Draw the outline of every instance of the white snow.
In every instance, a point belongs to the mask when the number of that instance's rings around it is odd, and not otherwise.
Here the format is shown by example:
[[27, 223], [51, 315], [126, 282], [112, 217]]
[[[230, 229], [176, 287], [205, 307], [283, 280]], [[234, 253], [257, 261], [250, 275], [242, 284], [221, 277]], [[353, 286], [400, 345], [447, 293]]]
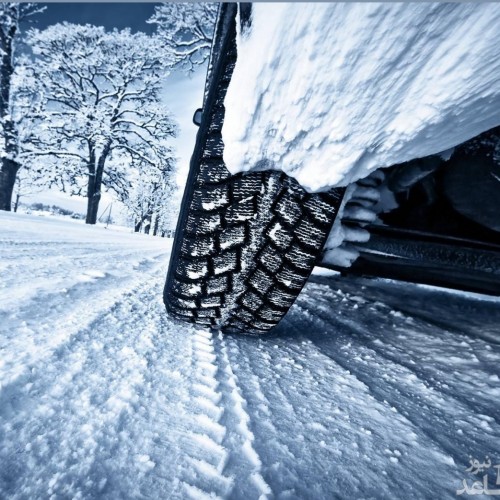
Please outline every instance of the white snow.
[[490, 3], [296, 3], [253, 3], [251, 31], [238, 36], [238, 59], [225, 101], [226, 112], [223, 130], [225, 163], [232, 173], [265, 168], [280, 169], [294, 177], [308, 190], [315, 191], [348, 184], [365, 176], [371, 171], [415, 158], [445, 152], [454, 146], [500, 123], [500, 4]]
[[0, 212], [0, 498], [19, 500], [29, 498], [296, 498], [453, 498], [465, 478], [471, 484], [475, 478], [465, 471], [471, 456], [482, 461], [487, 454], [495, 465], [499, 462], [500, 421], [498, 416], [500, 343], [500, 302], [483, 297], [457, 294], [383, 280], [347, 280], [334, 273], [317, 272], [273, 336], [266, 338], [222, 335], [171, 320], [165, 312], [161, 295], [172, 241], [58, 220]]

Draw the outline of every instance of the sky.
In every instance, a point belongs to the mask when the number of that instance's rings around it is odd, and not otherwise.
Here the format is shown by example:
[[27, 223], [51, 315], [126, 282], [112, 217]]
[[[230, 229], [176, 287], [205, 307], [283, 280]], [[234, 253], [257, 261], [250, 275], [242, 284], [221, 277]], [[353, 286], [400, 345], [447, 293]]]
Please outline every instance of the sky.
[[154, 30], [154, 26], [145, 22], [153, 13], [156, 3], [87, 3], [52, 3], [44, 4], [47, 8], [43, 15], [37, 17], [37, 27], [41, 29], [53, 24], [64, 21], [80, 24], [90, 24], [103, 26], [107, 29], [111, 29], [115, 28], [122, 29], [130, 27], [132, 31], [142, 31], [151, 34]]
[[[152, 14], [156, 4], [152, 3], [49, 3], [44, 13], [36, 17], [34, 27], [43, 29], [53, 24], [65, 21], [73, 23], [100, 25], [109, 30], [114, 28], [121, 29], [128, 27], [133, 31], [153, 32], [154, 26], [145, 22]], [[194, 111], [202, 105], [206, 68], [201, 66], [193, 75], [188, 76], [182, 72], [174, 72], [166, 78], [163, 96], [164, 102], [171, 111], [180, 129], [178, 136], [173, 144], [176, 150], [176, 155], [178, 159], [178, 172], [177, 181], [179, 185], [183, 187], [187, 176], [191, 154], [194, 147], [197, 128], [192, 122]], [[25, 203], [41, 202], [48, 204], [55, 204], [67, 209], [84, 213], [86, 209], [86, 198], [71, 196], [50, 190], [20, 200]], [[100, 206], [100, 212], [104, 211], [113, 200], [112, 196], [107, 193], [103, 193]], [[118, 206], [112, 210], [119, 216], [118, 203], [113, 203]]]

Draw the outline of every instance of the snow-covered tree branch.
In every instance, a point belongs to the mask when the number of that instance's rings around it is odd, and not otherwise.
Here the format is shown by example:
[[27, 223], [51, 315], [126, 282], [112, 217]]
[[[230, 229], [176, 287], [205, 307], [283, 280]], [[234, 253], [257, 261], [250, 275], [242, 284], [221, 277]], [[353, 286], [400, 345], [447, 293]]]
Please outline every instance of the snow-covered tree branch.
[[157, 25], [157, 32], [163, 43], [169, 48], [174, 57], [175, 64], [189, 72], [193, 71], [195, 66], [203, 64], [208, 59], [215, 23], [218, 6], [218, 3], [196, 3], [165, 3], [155, 7], [155, 12], [148, 22]]
[[175, 159], [172, 155], [172, 151], [166, 150], [162, 155], [167, 160], [158, 162], [153, 166], [144, 164], [138, 159], [138, 166], [136, 175], [132, 183], [132, 187], [127, 198], [122, 200], [126, 205], [133, 220], [135, 231], [152, 232], [154, 236], [159, 233], [163, 233], [167, 230], [172, 229], [172, 221], [176, 220], [175, 202], [175, 192], [176, 188], [173, 176], [175, 169]]
[[107, 32], [101, 27], [76, 25], [65, 23], [52, 26], [43, 31], [31, 30], [28, 38], [34, 53], [40, 60], [36, 75], [40, 86], [39, 92], [43, 99], [43, 109], [39, 115], [37, 131], [32, 138], [29, 153], [35, 156], [45, 156], [45, 172], [52, 182], [74, 194], [86, 189], [88, 202], [86, 223], [95, 224], [102, 188], [113, 189], [120, 199], [127, 199], [132, 171], [139, 163], [154, 168], [158, 163], [168, 161], [173, 157], [167, 142], [176, 135], [176, 126], [169, 112], [161, 104], [161, 93], [163, 80], [174, 62], [169, 50], [155, 38], [142, 33], [132, 33], [128, 30]]

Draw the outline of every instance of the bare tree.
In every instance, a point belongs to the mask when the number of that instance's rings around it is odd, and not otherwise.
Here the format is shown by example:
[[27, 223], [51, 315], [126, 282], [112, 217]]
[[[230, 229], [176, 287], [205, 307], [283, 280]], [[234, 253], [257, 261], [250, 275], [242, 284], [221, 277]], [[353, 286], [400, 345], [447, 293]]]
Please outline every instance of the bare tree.
[[[20, 24], [28, 18], [43, 11], [44, 7], [35, 4], [7, 3], [0, 3], [0, 210], [11, 211], [12, 195], [17, 174], [21, 165], [18, 154], [20, 149], [19, 130], [16, 123], [16, 85], [16, 71], [27, 62], [25, 58], [19, 58], [16, 49], [20, 41]], [[18, 76], [22, 75], [22, 69]]]
[[167, 50], [163, 50], [155, 38], [142, 33], [133, 34], [128, 30], [106, 32], [103, 27], [85, 26], [64, 23], [52, 26], [43, 31], [31, 30], [28, 39], [40, 62], [37, 68], [37, 76], [43, 101], [43, 108], [36, 118], [39, 125], [31, 140], [30, 153], [38, 158], [45, 157], [45, 174], [59, 187], [73, 194], [86, 194], [88, 200], [86, 222], [95, 225], [102, 188], [115, 190], [119, 198], [127, 198], [130, 187], [130, 169], [139, 163], [153, 168], [169, 149], [166, 142], [176, 134], [176, 127], [170, 114], [161, 104], [162, 82], [173, 62]]
[[160, 232], [164, 232], [166, 223], [167, 224], [175, 211], [175, 192], [176, 184], [173, 177], [175, 172], [175, 157], [166, 155], [166, 160], [159, 162], [155, 168], [137, 169], [137, 174], [132, 183], [132, 188], [127, 199], [123, 200], [128, 209], [133, 220], [135, 232], [143, 231], [147, 233], [151, 232], [156, 235]]
[[218, 3], [193, 2], [191, 3], [165, 3], [156, 7], [153, 16], [146, 22], [157, 25], [157, 32], [161, 40], [170, 50], [174, 57], [175, 64], [189, 72], [193, 71], [195, 66], [203, 64], [208, 59], [212, 40], [218, 7]]
[[41, 192], [47, 188], [44, 179], [34, 173], [31, 169], [24, 166], [21, 166], [17, 173], [15, 185], [13, 193], [13, 204], [12, 209], [15, 213], [18, 210], [21, 198], [33, 195]]

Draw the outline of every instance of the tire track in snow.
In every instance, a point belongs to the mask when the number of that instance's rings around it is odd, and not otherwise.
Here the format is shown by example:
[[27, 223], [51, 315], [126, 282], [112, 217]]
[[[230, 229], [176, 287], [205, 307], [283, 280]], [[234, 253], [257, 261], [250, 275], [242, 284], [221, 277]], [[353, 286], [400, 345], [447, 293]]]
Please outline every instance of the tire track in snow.
[[[144, 259], [144, 252], [119, 250], [82, 253], [82, 248], [75, 248], [74, 250], [64, 249], [72, 255], [65, 257], [60, 256], [48, 257], [42, 256], [37, 259], [20, 259], [14, 264], [4, 266], [0, 271], [2, 278], [0, 285], [0, 314], [19, 309], [21, 305], [43, 296], [58, 292], [63, 293], [66, 288], [73, 286], [75, 282], [85, 279], [86, 274], [90, 280], [96, 269], [101, 273], [114, 275], [118, 273], [125, 274], [130, 271], [131, 262], [135, 256], [138, 263]], [[151, 254], [150, 258], [156, 258], [166, 252], [157, 252]]]
[[2, 356], [0, 362], [0, 394], [19, 379], [21, 383], [28, 377], [36, 364], [43, 363], [53, 355], [57, 349], [72, 341], [90, 327], [111, 309], [121, 303], [124, 294], [131, 293], [149, 279], [149, 273], [158, 274], [165, 264], [165, 253], [153, 258], [144, 258], [130, 278], [108, 276], [104, 279], [85, 283], [77, 283], [63, 295], [54, 293], [39, 297], [10, 315], [0, 315], [2, 321], [0, 345]]
[[[142, 331], [141, 324], [148, 316], [148, 300], [158, 293], [158, 282], [142, 285], [109, 310], [68, 344], [47, 364], [39, 364], [33, 368], [28, 379], [18, 385], [11, 394], [2, 393], [0, 420], [3, 446], [1, 452], [1, 490], [11, 498], [39, 498], [52, 494], [61, 497], [91, 497], [105, 495], [106, 491], [120, 492], [122, 483], [127, 484], [127, 477], [116, 478], [115, 469], [122, 467], [133, 477], [124, 494], [138, 497], [140, 480], [153, 466], [146, 454], [140, 452], [142, 438], [139, 434], [129, 441], [129, 454], [116, 453], [127, 436], [127, 419], [135, 412], [147, 412], [139, 396], [143, 391], [145, 374], [148, 368], [145, 355], [152, 351], [151, 330]], [[16, 429], [16, 438], [6, 438]]]
[[236, 498], [267, 498], [273, 494], [271, 488], [262, 475], [262, 463], [254, 445], [255, 437], [251, 430], [251, 419], [247, 409], [249, 404], [243, 397], [238, 376], [234, 372], [228, 354], [228, 347], [224, 337], [220, 332], [214, 340], [219, 367], [218, 373], [223, 396], [222, 400], [225, 410], [223, 421], [228, 431], [225, 437], [224, 443], [233, 450], [224, 471], [235, 477], [235, 483], [232, 493]]
[[[359, 308], [355, 303], [356, 310], [352, 311], [349, 294], [345, 294], [341, 302], [332, 301], [331, 290], [315, 286], [309, 291], [314, 307], [322, 316], [340, 325], [342, 330], [354, 332], [353, 340], [374, 351], [391, 364], [402, 367], [413, 373], [417, 379], [431, 391], [436, 391], [455, 401], [469, 413], [495, 414], [493, 398], [500, 395], [500, 388], [498, 384], [497, 368], [500, 350], [496, 344], [482, 338], [471, 338], [460, 331], [452, 331], [450, 325], [437, 329], [435, 324], [414, 316], [410, 313], [402, 313], [378, 302], [374, 304], [367, 302]], [[463, 391], [464, 385], [474, 389], [473, 395]], [[474, 376], [479, 367], [481, 371], [481, 377]], [[331, 315], [332, 309], [337, 309], [337, 314]]]
[[[250, 359], [245, 348], [240, 349], [240, 339], [227, 338], [227, 352], [233, 365], [237, 365], [241, 380], [240, 387], [250, 415], [250, 429], [255, 436], [254, 447], [262, 461], [262, 475], [268, 484], [272, 485], [275, 494], [293, 496], [296, 492], [294, 488], [295, 477], [287, 464], [287, 460], [295, 462], [298, 458], [286, 443], [281, 438], [279, 430], [273, 422], [279, 423], [285, 415], [295, 421], [295, 436], [300, 435], [304, 430], [303, 422], [297, 419], [297, 415], [295, 409], [281, 389], [276, 378], [270, 380], [269, 375], [273, 373], [274, 367], [272, 355], [272, 350], [259, 349], [260, 359]], [[259, 369], [261, 365], [265, 366], [263, 372]], [[262, 387], [265, 383], [267, 391]]]
[[[370, 388], [340, 363], [329, 357], [308, 339], [309, 333], [320, 328], [300, 313], [296, 317], [287, 316], [280, 327], [281, 331], [276, 338], [256, 339], [242, 338], [228, 339], [231, 363], [238, 368], [243, 396], [247, 399], [255, 440], [254, 448], [260, 453], [263, 464], [263, 475], [277, 497], [321, 498], [392, 497], [399, 491], [406, 491], [416, 499], [437, 495], [443, 498], [452, 498], [455, 491], [453, 487], [457, 468], [454, 462], [420, 431], [419, 427], [395, 410], [391, 403], [373, 396]], [[435, 481], [418, 477], [419, 471], [428, 466], [431, 459], [436, 476]], [[291, 413], [284, 408], [283, 400], [294, 406], [295, 413]]]
[[[408, 379], [413, 379], [415, 383], [426, 388], [429, 392], [445, 396], [465, 413], [472, 413], [487, 414], [491, 412], [491, 400], [485, 400], [471, 399], [465, 395], [457, 393], [446, 381], [450, 374], [438, 370], [435, 365], [429, 366], [411, 359], [405, 359], [405, 353], [397, 350], [392, 346], [382, 341], [374, 342], [373, 333], [368, 331], [354, 320], [343, 317], [328, 318], [337, 324], [343, 329], [352, 331], [354, 335], [352, 340], [356, 343], [362, 340], [365, 347], [375, 352], [378, 357], [384, 360], [385, 364], [398, 367], [409, 372]], [[385, 323], [378, 326], [392, 329], [397, 334], [407, 334], [394, 324]], [[322, 311], [320, 317], [325, 318], [326, 311], [317, 303], [317, 310]], [[432, 343], [427, 341], [421, 343], [430, 347]], [[449, 350], [452, 346], [446, 345]], [[448, 343], [452, 343], [451, 337]]]
[[[191, 459], [193, 446], [191, 438], [198, 427], [193, 420], [193, 410], [191, 402], [193, 397], [192, 385], [195, 363], [190, 339], [198, 333], [195, 329], [184, 324], [180, 332], [178, 323], [171, 322], [165, 313], [160, 294], [156, 293], [152, 299], [154, 303], [151, 310], [139, 316], [137, 327], [149, 333], [152, 346], [146, 353], [147, 369], [144, 374], [144, 383], [139, 402], [143, 410], [140, 415], [132, 413], [127, 415], [127, 419], [123, 424], [123, 428], [128, 431], [129, 436], [127, 440], [121, 440], [118, 452], [119, 456], [137, 456], [147, 470], [147, 474], [143, 474], [139, 482], [134, 474], [120, 480], [109, 488], [114, 497], [128, 498], [134, 496], [141, 498], [185, 498], [185, 492], [181, 478], [194, 467]], [[112, 459], [112, 465], [116, 474], [121, 476], [129, 467]], [[163, 276], [154, 280], [159, 291], [163, 283]], [[138, 442], [141, 446], [139, 451], [137, 447]]]
[[418, 323], [424, 329], [448, 333], [455, 339], [474, 342], [478, 340], [494, 345], [500, 344], [498, 333], [498, 325], [500, 321], [500, 302], [499, 298], [422, 285], [418, 285], [388, 280], [372, 280], [364, 278], [351, 277], [347, 280], [333, 276], [329, 277], [313, 276], [307, 288], [313, 290], [315, 296], [320, 289], [323, 295], [328, 296], [341, 306], [347, 306], [349, 302], [357, 301], [368, 308], [382, 306], [389, 314], [391, 309]]
[[227, 356], [226, 346], [223, 338], [215, 337], [207, 330], [198, 330], [192, 340], [193, 376], [191, 406], [193, 417], [193, 432], [185, 438], [183, 446], [189, 451], [188, 461], [190, 468], [184, 469], [181, 479], [183, 493], [191, 498], [264, 498], [272, 492], [260, 474], [261, 462], [252, 445], [253, 436], [248, 427], [249, 417], [245, 410], [246, 404], [239, 391], [237, 379], [233, 372]]
[[[195, 470], [198, 478], [214, 480], [207, 465], [195, 462], [196, 452], [201, 450], [200, 462], [217, 456], [225, 464], [226, 449], [215, 441], [222, 441], [226, 429], [214, 421], [223, 411], [219, 405], [209, 406], [217, 413], [210, 415], [194, 414], [194, 401], [198, 394], [193, 388], [204, 374], [207, 387], [216, 387], [217, 381], [213, 379], [214, 366], [212, 358], [199, 353], [210, 354], [205, 333], [201, 335], [194, 328], [171, 322], [166, 315], [161, 299], [163, 274], [150, 278], [104, 314], [88, 328], [62, 347], [48, 364], [36, 366], [31, 377], [0, 400], [0, 440], [9, 444], [0, 450], [0, 495], [15, 499], [49, 496], [79, 498], [186, 498], [187, 489], [180, 480]], [[218, 473], [215, 478], [220, 493], [226, 493], [232, 484], [232, 479]], [[189, 491], [198, 498], [203, 497], [199, 479]], [[193, 349], [191, 339], [198, 344], [205, 343]], [[215, 490], [207, 488], [207, 495]]]
[[[482, 364], [482, 369], [496, 375], [497, 369], [500, 339], [498, 335], [498, 325], [500, 321], [500, 300], [491, 297], [478, 299], [472, 299], [449, 291], [420, 289], [417, 285], [409, 285], [416, 299], [399, 283], [391, 283], [395, 289], [369, 290], [364, 286], [363, 298], [355, 293], [360, 290], [346, 292], [340, 289], [334, 291], [335, 285], [309, 284], [307, 288], [309, 296], [328, 307], [336, 310], [336, 318], [362, 324], [365, 331], [376, 339], [383, 338], [385, 347], [395, 347], [401, 352], [420, 348], [424, 355], [428, 354], [429, 348], [446, 349], [446, 354], [456, 357], [473, 354]], [[344, 281], [344, 286], [349, 289], [354, 284]], [[399, 335], [389, 334], [396, 329]], [[424, 333], [425, 342], [421, 342]], [[491, 336], [486, 332], [490, 329]], [[413, 333], [408, 336], [407, 331]]]
[[[312, 333], [307, 335], [322, 352], [354, 376], [367, 387], [372, 395], [381, 402], [386, 401], [411, 423], [416, 433], [424, 436], [446, 456], [458, 463], [470, 454], [486, 454], [495, 452], [491, 447], [491, 439], [488, 434], [498, 435], [497, 425], [490, 416], [477, 413], [472, 414], [458, 401], [430, 388], [425, 379], [420, 379], [403, 365], [393, 362], [388, 364], [386, 359], [357, 338], [356, 332], [339, 321], [332, 312], [332, 305], [326, 311], [315, 301], [307, 300], [308, 310], [297, 303], [290, 319], [300, 317], [302, 323], [308, 322], [307, 330]], [[336, 347], [321, 342], [322, 335], [314, 335], [314, 331], [334, 331]], [[478, 432], [478, 427], [470, 425], [474, 422], [483, 422], [482, 427], [483, 432]], [[457, 441], [456, 432], [460, 427], [464, 437]]]
[[187, 466], [182, 471], [180, 479], [180, 495], [192, 498], [207, 498], [214, 497], [219, 498], [227, 496], [233, 486], [233, 479], [223, 474], [229, 452], [222, 443], [228, 429], [221, 423], [224, 410], [220, 403], [222, 397], [216, 375], [218, 371], [211, 332], [198, 328], [190, 339], [191, 349], [191, 380], [189, 398], [186, 402], [187, 408], [192, 420], [192, 429], [183, 439], [182, 445], [187, 452], [186, 462]]
[[[351, 421], [351, 414], [357, 415], [344, 407], [339, 410], [347, 400], [353, 399], [360, 392], [361, 384], [356, 380], [346, 388], [335, 386], [349, 377], [348, 372], [330, 360], [325, 364], [325, 358], [309, 341], [301, 341], [302, 326], [284, 318], [282, 327], [288, 338], [283, 339], [279, 337], [262, 339], [236, 338], [230, 340], [232, 363], [238, 363], [242, 381], [241, 388], [248, 402], [256, 438], [255, 447], [264, 461], [263, 474], [279, 498], [322, 498], [346, 495], [353, 496], [357, 486], [355, 476], [346, 475], [344, 458], [340, 456], [337, 432], [333, 427], [341, 419], [340, 429], [356, 424]], [[352, 446], [361, 449], [369, 431], [362, 428], [360, 432], [352, 433]], [[370, 484], [369, 474], [364, 474], [363, 483]], [[352, 459], [347, 458], [347, 464], [352, 470]], [[359, 462], [364, 457], [357, 455]]]

